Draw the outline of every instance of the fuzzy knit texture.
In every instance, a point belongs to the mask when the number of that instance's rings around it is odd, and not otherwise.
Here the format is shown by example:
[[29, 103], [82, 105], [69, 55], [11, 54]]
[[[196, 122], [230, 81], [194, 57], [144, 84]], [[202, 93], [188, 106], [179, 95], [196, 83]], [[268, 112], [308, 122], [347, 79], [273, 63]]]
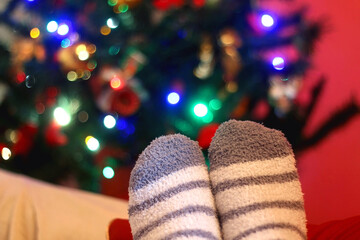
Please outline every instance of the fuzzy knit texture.
[[213, 138], [209, 149], [210, 171], [210, 178], [217, 208], [220, 218], [224, 240], [241, 240], [245, 239], [260, 240], [280, 239], [285, 240], [306, 240], [306, 221], [304, 209], [303, 196], [295, 164], [294, 155], [291, 146], [280, 131], [269, 129], [260, 124], [248, 121], [241, 121], [231, 120], [221, 124]]
[[220, 228], [216, 213], [214, 198], [211, 191], [208, 171], [199, 145], [195, 142], [184, 136], [179, 134], [158, 137], [146, 148], [140, 156], [131, 174], [129, 190], [129, 220], [131, 227], [134, 240], [144, 239], [148, 240], [175, 239], [205, 239], [214, 240], [221, 239], [221, 235]]

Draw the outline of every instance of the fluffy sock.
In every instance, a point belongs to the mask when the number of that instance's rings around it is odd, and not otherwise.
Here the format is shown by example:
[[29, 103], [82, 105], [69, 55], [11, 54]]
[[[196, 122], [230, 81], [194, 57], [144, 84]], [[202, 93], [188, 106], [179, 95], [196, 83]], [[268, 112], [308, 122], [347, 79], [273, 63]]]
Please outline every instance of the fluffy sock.
[[248, 239], [257, 240], [282, 239], [295, 240], [306, 239], [306, 221], [303, 202], [303, 196], [295, 164], [294, 155], [291, 146], [280, 131], [269, 129], [259, 124], [248, 121], [240, 121], [230, 120], [219, 127], [212, 141], [209, 151], [210, 169], [210, 178], [214, 193], [216, 206], [220, 216], [220, 223], [224, 240], [233, 239], [231, 240]]
[[221, 235], [220, 228], [216, 213], [214, 198], [211, 191], [209, 177], [204, 158], [200, 149], [197, 143], [184, 136], [179, 134], [160, 137], [153, 141], [143, 152], [140, 156], [131, 174], [129, 192], [129, 219], [134, 240], [143, 239], [149, 240], [172, 239], [209, 239], [214, 240], [221, 239]]

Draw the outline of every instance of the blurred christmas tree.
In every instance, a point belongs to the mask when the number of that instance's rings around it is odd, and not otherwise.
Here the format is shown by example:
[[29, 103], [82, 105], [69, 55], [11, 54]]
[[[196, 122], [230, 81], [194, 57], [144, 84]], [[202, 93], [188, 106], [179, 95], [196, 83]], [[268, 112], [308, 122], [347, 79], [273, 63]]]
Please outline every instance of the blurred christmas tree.
[[[96, 191], [99, 177], [113, 177], [113, 169], [133, 164], [139, 154], [152, 139], [164, 134], [178, 132], [198, 140], [205, 150], [218, 124], [230, 118], [255, 120], [281, 128], [284, 119], [296, 126], [297, 121], [301, 123], [294, 101], [302, 81], [314, 43], [320, 32], [319, 24], [305, 22], [303, 9], [289, 9], [283, 13], [269, 10], [268, 5], [291, 6], [293, 1], [206, 0], [79, 0], [5, 0], [0, 3], [0, 147], [2, 156], [1, 167], [53, 182], [70, 181], [78, 182], [84, 188]], [[301, 136], [301, 127], [289, 138], [294, 144]]]

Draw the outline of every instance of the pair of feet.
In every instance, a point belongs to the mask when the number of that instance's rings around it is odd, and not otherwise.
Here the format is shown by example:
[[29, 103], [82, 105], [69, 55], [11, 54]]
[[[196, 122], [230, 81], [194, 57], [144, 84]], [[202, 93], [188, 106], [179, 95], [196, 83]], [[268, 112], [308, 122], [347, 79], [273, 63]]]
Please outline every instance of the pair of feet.
[[294, 155], [290, 145], [282, 133], [252, 122], [230, 120], [219, 127], [213, 139], [209, 149], [210, 171], [208, 171], [203, 155], [197, 143], [182, 135], [178, 134], [160, 137], [153, 141], [140, 156], [131, 174], [129, 192], [129, 219], [134, 239], [156, 240], [161, 239], [271, 239], [306, 239], [306, 222], [303, 203], [303, 197], [295, 165]]

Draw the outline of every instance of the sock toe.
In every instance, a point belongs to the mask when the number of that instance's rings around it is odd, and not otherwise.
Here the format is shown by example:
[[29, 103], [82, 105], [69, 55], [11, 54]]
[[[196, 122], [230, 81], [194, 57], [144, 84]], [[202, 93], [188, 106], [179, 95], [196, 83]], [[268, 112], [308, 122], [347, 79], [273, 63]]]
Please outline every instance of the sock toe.
[[210, 176], [217, 209], [219, 213], [224, 239], [306, 239], [305, 217], [301, 188], [295, 164], [294, 154], [290, 145], [283, 134], [279, 131], [267, 128], [260, 124], [248, 121], [241, 121], [231, 120], [222, 124], [217, 131], [209, 148]]
[[129, 190], [129, 219], [134, 239], [168, 239], [181, 237], [187, 239], [205, 238], [208, 239], [221, 239], [219, 226], [213, 196], [211, 192], [208, 172], [205, 163], [201, 150], [197, 143], [184, 136], [179, 134], [160, 137], [153, 141], [143, 152], [140, 156], [131, 174]]

